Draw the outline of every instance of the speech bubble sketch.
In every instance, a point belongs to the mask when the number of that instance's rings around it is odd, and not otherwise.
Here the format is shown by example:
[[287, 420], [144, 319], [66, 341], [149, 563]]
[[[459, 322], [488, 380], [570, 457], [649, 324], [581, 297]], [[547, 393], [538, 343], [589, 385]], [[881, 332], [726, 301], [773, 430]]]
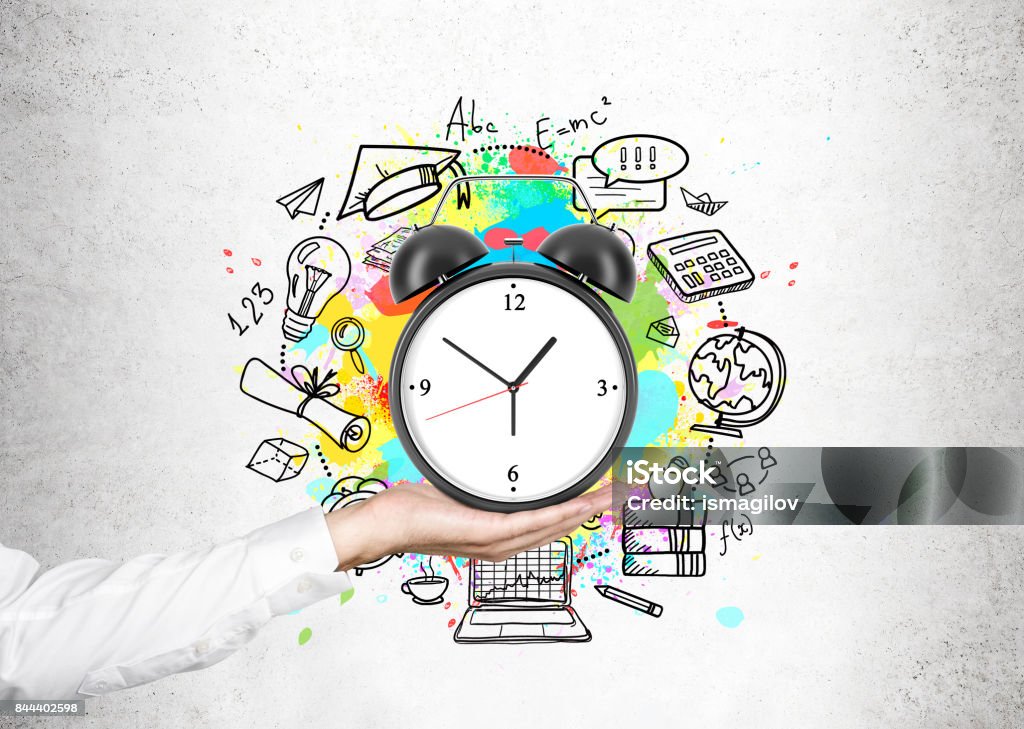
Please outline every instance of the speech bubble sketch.
[[[609, 188], [606, 184], [608, 178], [595, 167], [591, 156], [578, 156], [573, 161], [573, 176], [584, 190], [587, 199], [592, 203], [597, 219], [610, 212], [654, 212], [664, 210], [666, 206], [667, 194], [667, 184], [665, 180], [641, 183], [632, 183], [621, 181]], [[578, 191], [573, 187], [573, 207], [580, 212], [589, 212], [586, 204], [578, 195]]]
[[675, 141], [655, 135], [631, 135], [611, 139], [601, 144], [594, 152], [592, 156], [595, 168], [607, 178], [606, 186], [610, 187], [621, 181], [640, 183], [660, 181], [666, 180], [680, 173], [688, 164], [688, 155], [685, 149]]

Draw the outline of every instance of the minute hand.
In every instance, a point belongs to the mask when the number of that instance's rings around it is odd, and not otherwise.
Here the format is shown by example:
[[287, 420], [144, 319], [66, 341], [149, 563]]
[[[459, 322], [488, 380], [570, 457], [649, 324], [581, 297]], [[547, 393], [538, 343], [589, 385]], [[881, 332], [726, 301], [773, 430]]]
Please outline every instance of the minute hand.
[[540, 362], [557, 341], [555, 337], [551, 337], [536, 355], [527, 365], [517, 378], [509, 385], [514, 388], [520, 386]]
[[[514, 384], [506, 380], [489, 367], [447, 338], [441, 337], [443, 341], [458, 352], [482, 369], [487, 372], [508, 387], [512, 387]], [[520, 381], [518, 385], [523, 384]]]

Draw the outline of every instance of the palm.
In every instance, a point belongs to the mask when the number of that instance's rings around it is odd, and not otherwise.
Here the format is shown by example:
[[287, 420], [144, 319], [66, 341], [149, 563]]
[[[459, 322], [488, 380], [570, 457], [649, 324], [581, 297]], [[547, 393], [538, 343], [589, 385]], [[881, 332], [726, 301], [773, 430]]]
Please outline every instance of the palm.
[[463, 505], [430, 485], [404, 483], [393, 486], [369, 500], [366, 504], [380, 533], [388, 535], [389, 551], [476, 557], [497, 560], [554, 540], [569, 533], [594, 514], [606, 510], [610, 505], [610, 490], [604, 489], [555, 506], [509, 514], [484, 511]]

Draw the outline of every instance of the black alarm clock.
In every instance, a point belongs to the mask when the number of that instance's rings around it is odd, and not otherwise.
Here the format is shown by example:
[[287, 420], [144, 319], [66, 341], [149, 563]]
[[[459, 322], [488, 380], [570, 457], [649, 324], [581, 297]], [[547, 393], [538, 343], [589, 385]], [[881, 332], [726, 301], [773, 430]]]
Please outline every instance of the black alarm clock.
[[393, 256], [389, 287], [396, 303], [435, 288], [413, 312], [399, 339], [390, 371], [389, 399], [395, 430], [411, 461], [432, 484], [465, 504], [494, 511], [515, 511], [551, 505], [583, 493], [605, 473], [633, 426], [637, 403], [637, 369], [630, 344], [620, 323], [592, 286], [628, 302], [635, 292], [636, 275], [632, 257], [619, 236], [596, 222], [566, 226], [550, 235], [537, 250], [550, 265], [532, 262], [502, 262], [470, 267], [490, 251], [470, 231], [433, 222], [452, 186], [479, 180], [550, 180], [578, 185], [569, 177], [516, 175], [462, 177], [448, 186], [429, 225], [414, 232]]

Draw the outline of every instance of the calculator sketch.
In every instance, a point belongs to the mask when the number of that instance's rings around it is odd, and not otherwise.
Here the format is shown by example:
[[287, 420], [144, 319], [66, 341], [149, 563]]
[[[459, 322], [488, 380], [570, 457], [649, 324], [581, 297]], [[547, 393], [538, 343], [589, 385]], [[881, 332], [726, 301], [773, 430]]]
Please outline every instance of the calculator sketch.
[[707, 298], [747, 289], [753, 284], [754, 274], [750, 267], [721, 231], [711, 230], [695, 232], [658, 241], [648, 247], [649, 257], [675, 294], [684, 302], [691, 303]]

